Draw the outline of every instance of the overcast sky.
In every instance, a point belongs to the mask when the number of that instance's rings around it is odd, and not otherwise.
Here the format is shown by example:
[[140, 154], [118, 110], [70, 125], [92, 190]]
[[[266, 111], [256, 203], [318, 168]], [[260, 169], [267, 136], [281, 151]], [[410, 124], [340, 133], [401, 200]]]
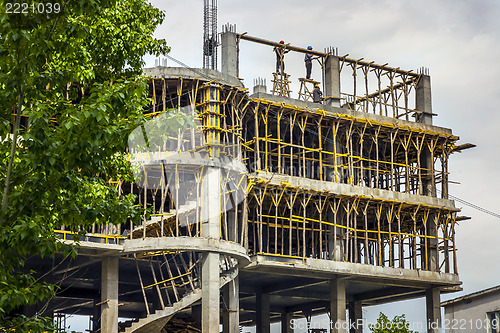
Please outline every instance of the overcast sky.
[[[500, 86], [497, 81], [500, 77], [500, 0], [422, 0], [418, 1], [388, 0], [317, 0], [313, 1], [293, 0], [218, 0], [218, 29], [227, 22], [237, 25], [238, 32], [275, 41], [283, 40], [292, 45], [304, 47], [310, 45], [320, 51], [329, 46], [337, 47], [341, 56], [349, 53], [350, 57], [409, 70], [425, 66], [430, 70], [432, 89], [433, 112], [438, 114], [434, 121], [438, 126], [449, 127], [462, 143], [473, 142], [477, 147], [452, 156], [450, 160], [451, 180], [461, 184], [450, 184], [450, 194], [500, 214], [499, 193], [500, 177], [498, 173], [500, 158], [497, 135], [500, 124]], [[500, 220], [456, 202], [457, 207], [463, 207], [462, 214], [473, 218], [462, 223], [456, 228], [460, 278], [463, 282], [464, 292], [441, 296], [444, 300], [500, 284]], [[166, 39], [172, 49], [170, 55], [191, 67], [202, 67], [203, 0], [150, 0], [153, 4], [166, 12], [165, 22], [157, 32], [157, 37]], [[275, 59], [271, 48], [241, 41], [240, 75], [250, 90], [256, 77], [266, 78], [269, 87]], [[411, 320], [423, 320], [425, 316], [425, 303], [421, 300], [380, 307], [366, 308], [364, 314], [373, 321], [382, 310], [390, 317], [404, 313]], [[287, 70], [294, 80], [303, 76], [302, 56], [290, 53], [287, 57]], [[312, 79], [321, 78], [316, 64]], [[148, 57], [146, 67], [154, 66], [154, 58]], [[170, 61], [169, 66], [179, 66]]]

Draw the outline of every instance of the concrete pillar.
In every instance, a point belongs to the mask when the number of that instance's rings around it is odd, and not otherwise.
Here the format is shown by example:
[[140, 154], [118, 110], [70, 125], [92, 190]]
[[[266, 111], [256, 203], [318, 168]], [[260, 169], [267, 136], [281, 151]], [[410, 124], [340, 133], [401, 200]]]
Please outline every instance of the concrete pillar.
[[[207, 252], [202, 255], [202, 305], [202, 332], [219, 332], [220, 314], [220, 299], [219, 254], [216, 252]], [[207, 167], [203, 179], [203, 196], [202, 200], [203, 204], [202, 211], [202, 237], [216, 240], [220, 239], [221, 200], [221, 172], [220, 168], [214, 167]], [[209, 92], [203, 91], [204, 101], [209, 103], [203, 111], [208, 112], [205, 121], [209, 124], [218, 124], [220, 120], [219, 88], [215, 85], [212, 85], [207, 88]], [[219, 139], [219, 134], [218, 129], [211, 129], [206, 134], [206, 142], [211, 145], [210, 152], [210, 157], [217, 160], [220, 156]]]
[[118, 299], [119, 267], [119, 257], [108, 257], [103, 257], [102, 264], [101, 293], [101, 333], [118, 333]]
[[98, 299], [94, 299], [93, 302], [93, 306], [92, 323], [92, 327], [91, 331], [92, 333], [96, 333], [99, 332], [100, 324], [101, 321], [100, 316], [101, 315], [100, 310], [100, 306], [96, 304], [100, 303]]
[[323, 96], [325, 99], [325, 104], [331, 106], [340, 107], [340, 72], [339, 57], [332, 55], [328, 55], [325, 60], [324, 67], [324, 89]]
[[425, 124], [432, 125], [433, 120], [432, 119], [432, 109], [431, 90], [430, 75], [421, 75], [421, 76], [416, 88], [416, 109], [419, 111], [423, 111], [423, 113], [418, 114], [416, 121]]
[[[420, 79], [417, 85], [416, 92], [416, 109], [423, 112], [417, 115], [417, 122], [423, 123], [429, 125], [433, 124], [432, 113], [431, 84], [429, 75], [421, 75]], [[427, 269], [431, 271], [439, 271], [438, 244], [436, 237], [437, 233], [436, 216], [431, 213], [428, 218], [427, 225], [427, 235], [432, 237], [428, 239], [428, 247], [427, 256], [428, 260], [427, 265]], [[423, 168], [429, 170], [432, 174], [434, 171], [434, 162], [430, 151], [427, 145], [424, 144], [420, 157], [422, 166]], [[427, 174], [422, 178], [423, 194], [429, 196], [436, 197], [436, 187], [430, 174]]]
[[219, 332], [219, 316], [220, 312], [219, 305], [220, 292], [219, 290], [220, 286], [219, 275], [219, 254], [212, 252], [207, 252], [202, 255], [202, 332]]
[[292, 324], [291, 322], [293, 318], [293, 313], [291, 312], [283, 312], [281, 315], [281, 333], [293, 333]]
[[268, 293], [263, 293], [259, 292], [256, 296], [256, 310], [257, 308], [256, 315], [256, 333], [270, 333], [270, 298]]
[[254, 94], [259, 93], [267, 93], [266, 79], [258, 78], [254, 80], [254, 84], [253, 91]]
[[345, 280], [340, 278], [330, 279], [330, 308], [331, 330], [332, 333], [347, 333], [346, 314], [346, 297]]
[[191, 317], [196, 321], [201, 324], [202, 320], [201, 309], [201, 305], [196, 305], [191, 307]]
[[[215, 252], [207, 252], [202, 255], [202, 332], [219, 332], [220, 308], [220, 298], [219, 254]], [[214, 239], [219, 239], [220, 217], [220, 169], [209, 167], [204, 179], [205, 180], [204, 207], [207, 213], [202, 225], [202, 237]]]
[[226, 308], [223, 313], [223, 333], [239, 333], [239, 280], [238, 275], [235, 279], [225, 285], [223, 289], [223, 297]]
[[233, 26], [228, 26], [230, 27], [225, 27], [224, 31], [221, 35], [221, 69], [222, 73], [230, 75], [234, 77], [238, 77], [238, 56], [237, 39], [235, 31], [235, 25], [233, 30]]
[[[416, 92], [416, 109], [423, 112], [417, 115], [417, 122], [432, 125], [433, 122], [432, 117], [432, 110], [431, 89], [430, 76], [426, 75], [422, 75], [417, 85]], [[434, 161], [433, 161], [428, 147], [424, 145], [421, 156], [421, 161], [423, 168], [433, 170]], [[430, 175], [426, 175], [423, 180], [423, 185], [424, 195], [436, 197], [435, 184], [432, 183]]]
[[350, 326], [349, 332], [352, 333], [362, 333], [363, 331], [362, 305], [361, 302], [353, 302], [349, 304], [349, 321], [350, 323], [349, 328]]
[[440, 288], [431, 288], [426, 291], [426, 299], [427, 321], [427, 333], [437, 333], [441, 332], [440, 328], [441, 326], [441, 322], [440, 299]]

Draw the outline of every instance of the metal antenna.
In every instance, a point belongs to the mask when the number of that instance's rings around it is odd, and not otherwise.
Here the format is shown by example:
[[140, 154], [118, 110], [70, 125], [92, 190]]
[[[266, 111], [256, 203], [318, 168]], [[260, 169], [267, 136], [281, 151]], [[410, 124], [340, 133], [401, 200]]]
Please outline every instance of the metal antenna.
[[204, 27], [203, 50], [203, 69], [213, 69], [217, 70], [217, 49], [218, 43], [217, 36], [217, 0], [204, 0]]

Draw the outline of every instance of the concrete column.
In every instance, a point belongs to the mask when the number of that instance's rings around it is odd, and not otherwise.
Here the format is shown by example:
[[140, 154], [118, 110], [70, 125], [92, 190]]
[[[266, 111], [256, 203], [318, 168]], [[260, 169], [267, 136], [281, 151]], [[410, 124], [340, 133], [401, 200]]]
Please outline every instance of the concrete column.
[[416, 121], [425, 124], [432, 125], [432, 109], [431, 90], [430, 75], [422, 75], [417, 85], [416, 90], [416, 109], [419, 111], [423, 111], [423, 113], [418, 114]]
[[223, 291], [223, 297], [225, 306], [227, 307], [223, 313], [223, 333], [239, 333], [239, 280], [238, 275], [236, 278], [224, 286]]
[[362, 305], [361, 302], [353, 302], [349, 304], [349, 316], [350, 326], [349, 332], [352, 333], [362, 333], [363, 331]]
[[253, 92], [254, 94], [261, 93], [267, 93], [267, 91], [266, 80], [262, 78], [258, 77], [260, 78], [255, 79], [254, 82]]
[[202, 255], [202, 332], [219, 332], [219, 316], [220, 312], [219, 305], [220, 292], [219, 289], [220, 285], [219, 278], [219, 254], [211, 252], [207, 252]]
[[293, 318], [293, 313], [289, 312], [283, 312], [281, 315], [281, 333], [293, 333], [291, 322]]
[[119, 268], [119, 257], [104, 257], [102, 261], [101, 295], [101, 333], [118, 333], [118, 300]]
[[[202, 332], [219, 332], [220, 314], [220, 283], [219, 254], [216, 252], [209, 252], [202, 255], [202, 274], [201, 278], [202, 282]], [[203, 177], [202, 220], [202, 237], [216, 240], [220, 239], [221, 199], [221, 172], [220, 168], [214, 167], [206, 167], [206, 173]], [[204, 106], [204, 112], [208, 111], [206, 123], [211, 124], [218, 124], [220, 120], [220, 108], [219, 97], [220, 91], [217, 85], [210, 85], [208, 95], [207, 91], [203, 91], [203, 101], [210, 103]], [[210, 129], [206, 134], [206, 143], [210, 145], [210, 157], [216, 160], [220, 157], [219, 138], [219, 134], [218, 129]]]
[[201, 309], [201, 305], [196, 305], [191, 307], [191, 317], [199, 323], [201, 324], [202, 320]]
[[256, 315], [257, 315], [256, 320], [256, 333], [270, 333], [270, 298], [268, 293], [263, 293], [259, 292], [256, 296], [256, 310], [257, 308]]
[[[219, 332], [220, 310], [220, 305], [219, 254], [215, 252], [207, 252], [202, 255], [202, 332]], [[219, 231], [220, 227], [220, 169], [209, 167], [204, 178], [204, 208], [206, 211], [202, 225], [202, 236], [206, 238], [219, 239], [220, 235]]]
[[324, 90], [323, 95], [325, 99], [325, 104], [332, 106], [340, 107], [340, 74], [339, 57], [332, 55], [328, 55], [325, 60], [324, 67]]
[[346, 299], [345, 280], [340, 278], [330, 279], [330, 308], [331, 330], [332, 333], [347, 333], [346, 314]]
[[[429, 75], [422, 75], [417, 85], [416, 92], [416, 109], [423, 112], [417, 115], [417, 122], [423, 123], [429, 125], [433, 124], [432, 113], [431, 84]], [[427, 268], [431, 271], [438, 271], [438, 244], [437, 239], [433, 238], [428, 238]], [[425, 169], [430, 170], [431, 173], [434, 172], [434, 162], [431, 154], [426, 144], [424, 144], [420, 157], [422, 166]], [[436, 197], [436, 187], [429, 173], [422, 178], [423, 194], [429, 196]], [[433, 237], [437, 236], [437, 228], [434, 214], [430, 214], [427, 223], [427, 235]]]
[[101, 315], [100, 311], [100, 307], [99, 305], [95, 305], [99, 303], [98, 299], [94, 299], [93, 301], [93, 305], [92, 324], [92, 328], [91, 332], [94, 333], [95, 333], [99, 332], [100, 322], [101, 321], [100, 316]]
[[440, 288], [431, 288], [426, 291], [426, 299], [427, 321], [427, 333], [437, 333], [441, 332], [440, 328], [441, 326], [441, 322], [440, 299]]
[[221, 35], [221, 69], [222, 73], [230, 75], [234, 77], [238, 77], [238, 55], [237, 40], [236, 33], [232, 31], [224, 31]]

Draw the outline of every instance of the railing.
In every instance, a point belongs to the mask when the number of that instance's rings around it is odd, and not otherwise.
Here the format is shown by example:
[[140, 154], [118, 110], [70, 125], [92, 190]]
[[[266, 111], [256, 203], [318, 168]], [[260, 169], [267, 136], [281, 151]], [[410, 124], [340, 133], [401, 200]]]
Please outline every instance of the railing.
[[81, 241], [98, 243], [107, 244], [122, 244], [126, 238], [122, 236], [118, 235], [110, 235], [91, 233], [87, 233], [81, 236], [81, 232], [77, 232], [61, 230], [55, 230], [55, 233], [59, 239], [66, 241]]

